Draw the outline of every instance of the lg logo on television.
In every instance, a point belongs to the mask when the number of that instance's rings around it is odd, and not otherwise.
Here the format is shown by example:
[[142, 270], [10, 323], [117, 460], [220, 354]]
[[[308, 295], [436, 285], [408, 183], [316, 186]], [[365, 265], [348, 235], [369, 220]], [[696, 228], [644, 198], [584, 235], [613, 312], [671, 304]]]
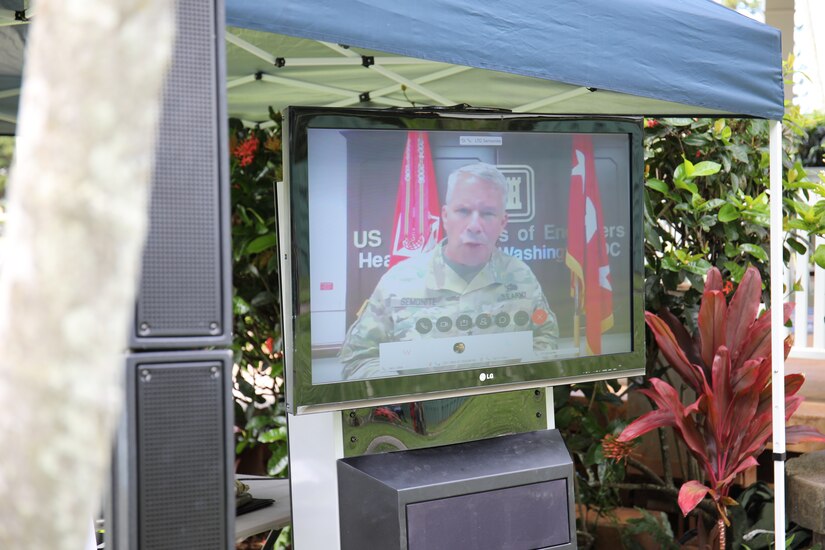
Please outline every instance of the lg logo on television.
[[493, 380], [495, 378], [494, 373], [484, 373], [482, 372], [479, 376], [479, 380], [482, 382], [489, 380]]

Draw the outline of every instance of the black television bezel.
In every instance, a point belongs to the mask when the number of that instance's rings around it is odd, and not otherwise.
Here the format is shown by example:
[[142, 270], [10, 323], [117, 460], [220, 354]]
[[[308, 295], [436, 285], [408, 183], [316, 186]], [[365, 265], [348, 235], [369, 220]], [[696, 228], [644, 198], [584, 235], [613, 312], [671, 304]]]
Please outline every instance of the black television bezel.
[[[644, 182], [643, 119], [636, 117], [520, 114], [466, 110], [367, 109], [308, 107], [287, 107], [283, 112], [284, 182], [278, 186], [277, 199], [284, 347], [284, 365], [287, 412], [297, 414], [496, 392], [644, 375], [645, 371], [643, 232], [643, 188]], [[631, 227], [630, 232], [632, 351], [607, 355], [566, 358], [552, 361], [493, 367], [479, 367], [433, 373], [334, 382], [312, 385], [310, 281], [309, 266], [308, 133], [309, 128], [504, 132], [592, 133], [629, 134]]]

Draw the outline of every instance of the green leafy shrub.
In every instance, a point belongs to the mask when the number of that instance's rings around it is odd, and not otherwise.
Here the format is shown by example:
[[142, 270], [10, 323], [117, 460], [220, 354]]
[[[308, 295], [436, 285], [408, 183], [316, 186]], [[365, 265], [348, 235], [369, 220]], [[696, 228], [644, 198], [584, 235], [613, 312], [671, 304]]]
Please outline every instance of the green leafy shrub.
[[288, 476], [286, 424], [283, 389], [283, 373], [281, 333], [276, 221], [274, 189], [282, 174], [280, 126], [278, 117], [273, 112], [274, 127], [270, 129], [244, 128], [238, 120], [230, 121], [230, 169], [232, 218], [234, 341], [233, 346], [235, 366], [234, 379], [236, 452], [239, 456], [261, 445], [266, 451], [266, 471], [269, 475]]
[[[717, 266], [737, 284], [748, 265], [756, 266], [763, 280], [769, 281], [769, 191], [768, 121], [752, 119], [682, 119], [648, 120], [645, 139], [646, 157], [645, 222], [646, 304], [648, 310], [671, 309], [690, 323], [703, 288], [703, 278], [710, 266]], [[784, 122], [783, 149], [784, 227], [790, 231], [785, 240], [785, 261], [789, 260], [792, 251], [803, 252], [808, 248], [810, 235], [821, 235], [825, 230], [825, 188], [822, 181], [811, 181], [804, 170], [798, 150], [807, 135], [800, 125], [802, 118], [792, 109]], [[769, 303], [767, 284], [762, 298]]]

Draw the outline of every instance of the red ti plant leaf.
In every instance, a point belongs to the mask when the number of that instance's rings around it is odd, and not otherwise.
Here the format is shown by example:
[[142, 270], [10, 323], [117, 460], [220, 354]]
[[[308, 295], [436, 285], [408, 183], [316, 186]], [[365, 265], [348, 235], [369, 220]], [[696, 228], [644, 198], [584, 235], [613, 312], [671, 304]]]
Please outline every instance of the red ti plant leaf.
[[787, 444], [793, 444], [805, 442], [825, 442], [825, 436], [814, 428], [807, 426], [787, 426], [785, 432]]
[[720, 484], [726, 484], [731, 483], [734, 479], [736, 475], [751, 467], [758, 466], [758, 462], [753, 456], [749, 456], [742, 460], [741, 462], [733, 471], [729, 473], [727, 477], [720, 482]]
[[770, 409], [765, 412], [757, 413], [754, 418], [750, 423], [739, 452], [743, 455], [754, 454], [758, 454], [763, 449], [771, 435], [772, 431], [772, 415]]
[[[750, 442], [747, 438], [748, 430], [755, 418], [759, 400], [759, 392], [753, 389], [735, 394], [727, 417], [726, 432], [720, 441], [725, 450], [721, 458], [718, 475], [720, 479], [724, 479], [729, 475], [736, 464], [751, 458], [748, 454], [742, 452], [743, 448], [749, 446]], [[727, 488], [722, 488], [726, 495]]]
[[670, 410], [656, 409], [641, 416], [628, 425], [616, 439], [621, 442], [628, 442], [649, 432], [658, 428], [675, 426], [675, 419], [673, 414]]
[[718, 268], [712, 267], [708, 272], [705, 282], [704, 289], [706, 291], [723, 291], [723, 283], [721, 273]]
[[693, 364], [698, 365], [705, 370], [705, 375], [709, 376], [709, 370], [703, 368], [707, 366], [702, 363], [700, 351], [694, 340], [685, 327], [678, 318], [666, 309], [663, 308], [656, 314], [671, 330], [678, 344], [686, 356], [689, 362]]
[[690, 363], [682, 349], [680, 347], [673, 333], [664, 321], [655, 315], [649, 312], [645, 312], [645, 321], [650, 328], [654, 335], [661, 351], [668, 363], [675, 369], [682, 379], [699, 394], [703, 385], [704, 375], [703, 371], [698, 367]]
[[784, 376], [784, 389], [786, 398], [790, 396], [795, 395], [801, 388], [804, 382], [805, 378], [803, 374], [799, 373], [795, 373], [793, 374], [789, 374]]
[[705, 291], [701, 303], [698, 320], [701, 356], [705, 365], [712, 365], [715, 356], [718, 348], [725, 343], [725, 337], [727, 322], [727, 303], [724, 293], [720, 291]]
[[712, 384], [714, 400], [720, 417], [720, 422], [726, 422], [731, 402], [733, 399], [733, 393], [731, 381], [731, 368], [728, 350], [725, 346], [721, 346], [716, 353], [713, 361], [712, 372]]
[[[804, 380], [804, 375], [797, 373], [785, 375], [784, 380], [784, 392], [787, 407], [788, 400], [800, 390]], [[767, 383], [761, 390], [759, 407], [757, 411], [757, 415], [766, 412], [770, 413], [772, 397], [772, 385]]]
[[725, 343], [729, 350], [737, 350], [743, 341], [748, 329], [756, 318], [761, 300], [761, 278], [759, 272], [755, 267], [751, 266], [747, 270], [731, 300], [725, 337]]
[[678, 500], [678, 504], [684, 516], [687, 516], [711, 490], [709, 488], [697, 481], [692, 480], [683, 484], [679, 491]]
[[795, 395], [793, 396], [786, 397], [785, 402], [785, 421], [789, 420], [791, 416], [795, 413], [804, 400], [804, 396]]
[[666, 382], [657, 378], [650, 378], [651, 388], [638, 390], [651, 399], [658, 409], [641, 417], [627, 426], [619, 436], [619, 441], [628, 441], [653, 429], [666, 426], [672, 426], [694, 454], [702, 461], [707, 462], [707, 455], [706, 444], [697, 428], [694, 420], [690, 415], [700, 408], [697, 402], [686, 408], [682, 403], [676, 390]]
[[[765, 358], [770, 358], [771, 354], [771, 311], [768, 310], [755, 320], [749, 327], [741, 342], [733, 353], [734, 368], [737, 368], [747, 361], [752, 359]], [[794, 304], [784, 304], [783, 311], [783, 317], [785, 324], [789, 320], [794, 308]], [[785, 356], [786, 358], [790, 349], [786, 344]]]
[[771, 350], [771, 319], [768, 311], [758, 318], [750, 325], [746, 334], [738, 346], [733, 351], [734, 370], [749, 360], [762, 357], [769, 357]]
[[732, 369], [731, 376], [731, 382], [734, 392], [738, 393], [754, 387], [760, 388], [764, 388], [771, 376], [771, 363], [765, 358], [761, 359], [754, 359], [747, 361], [738, 369]]

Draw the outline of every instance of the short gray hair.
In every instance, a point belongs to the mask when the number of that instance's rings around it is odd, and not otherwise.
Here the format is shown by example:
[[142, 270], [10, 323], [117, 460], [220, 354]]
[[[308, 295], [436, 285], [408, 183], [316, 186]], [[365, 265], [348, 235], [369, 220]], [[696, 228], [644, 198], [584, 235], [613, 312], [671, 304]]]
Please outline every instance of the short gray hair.
[[451, 173], [448, 178], [447, 190], [445, 200], [445, 204], [450, 202], [455, 186], [462, 175], [467, 176], [474, 176], [478, 179], [490, 182], [496, 186], [502, 193], [505, 204], [508, 193], [508, 184], [504, 176], [494, 165], [482, 162], [478, 162], [461, 167]]

